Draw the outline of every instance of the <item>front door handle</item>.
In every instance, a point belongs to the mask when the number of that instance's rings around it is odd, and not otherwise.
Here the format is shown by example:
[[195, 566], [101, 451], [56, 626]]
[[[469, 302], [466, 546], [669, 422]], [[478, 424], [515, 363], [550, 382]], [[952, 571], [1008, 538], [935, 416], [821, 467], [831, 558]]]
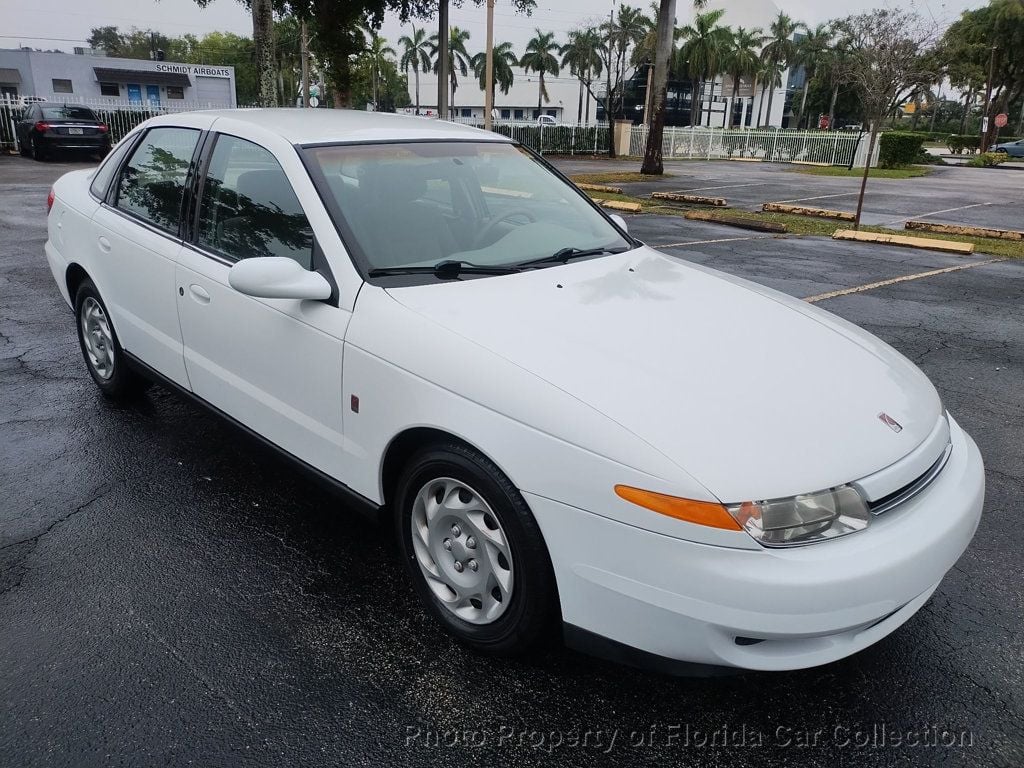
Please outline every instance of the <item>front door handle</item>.
[[193, 299], [202, 304], [208, 304], [211, 299], [210, 294], [202, 286], [195, 284], [191, 284], [188, 288]]
[[109, 253], [111, 250], [111, 244], [109, 240], [104, 236], [99, 236], [98, 240], [98, 244], [100, 248], [103, 252]]

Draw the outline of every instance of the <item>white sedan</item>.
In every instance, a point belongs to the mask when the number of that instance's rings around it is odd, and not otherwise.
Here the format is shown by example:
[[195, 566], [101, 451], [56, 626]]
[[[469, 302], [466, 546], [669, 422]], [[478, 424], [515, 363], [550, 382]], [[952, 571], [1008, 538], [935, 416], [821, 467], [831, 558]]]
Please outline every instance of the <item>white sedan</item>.
[[410, 575], [426, 607], [449, 633], [480, 652], [518, 654], [562, 631], [568, 643], [612, 658], [674, 670], [803, 668], [843, 658], [887, 636], [920, 609], [968, 545], [979, 522], [984, 494], [983, 462], [973, 441], [947, 413], [929, 379], [888, 345], [826, 312], [758, 285], [664, 255], [641, 244], [543, 161], [503, 136], [436, 120], [367, 113], [293, 109], [187, 113], [148, 120], [120, 142], [101, 168], [65, 174], [50, 193], [46, 254], [58, 287], [74, 312], [87, 369], [105, 396], [125, 397], [155, 380], [184, 392], [337, 488], [347, 499], [392, 524]]

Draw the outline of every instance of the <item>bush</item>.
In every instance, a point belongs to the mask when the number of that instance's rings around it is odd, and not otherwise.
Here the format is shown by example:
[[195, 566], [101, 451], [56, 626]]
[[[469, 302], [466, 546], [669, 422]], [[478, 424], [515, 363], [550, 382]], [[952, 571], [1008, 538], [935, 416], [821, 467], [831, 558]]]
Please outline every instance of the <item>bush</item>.
[[967, 164], [970, 167], [995, 167], [1007, 161], [1007, 156], [1005, 153], [993, 152], [987, 152], [979, 155], [971, 159]]
[[921, 152], [923, 144], [926, 138], [926, 134], [887, 131], [880, 136], [879, 166], [883, 168], [896, 168], [914, 164]]
[[968, 135], [954, 134], [947, 137], [946, 142], [951, 153], [961, 155], [966, 149], [974, 152], [980, 148], [980, 137], [977, 135]]

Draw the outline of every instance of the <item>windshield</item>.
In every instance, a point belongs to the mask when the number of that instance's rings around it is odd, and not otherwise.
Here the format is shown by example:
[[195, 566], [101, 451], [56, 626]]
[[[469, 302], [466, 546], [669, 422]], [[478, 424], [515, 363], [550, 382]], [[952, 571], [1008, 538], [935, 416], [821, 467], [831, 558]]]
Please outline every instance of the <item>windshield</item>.
[[442, 262], [456, 261], [481, 267], [504, 267], [547, 258], [567, 248], [574, 252], [626, 251], [634, 246], [582, 196], [524, 150], [507, 142], [417, 142], [400, 144], [338, 145], [306, 149], [321, 177], [322, 195], [332, 198], [346, 240], [367, 271], [433, 267]]
[[49, 120], [57, 120], [68, 119], [77, 120], [96, 121], [95, 115], [90, 109], [83, 107], [62, 106], [58, 107], [42, 107], [43, 118]]

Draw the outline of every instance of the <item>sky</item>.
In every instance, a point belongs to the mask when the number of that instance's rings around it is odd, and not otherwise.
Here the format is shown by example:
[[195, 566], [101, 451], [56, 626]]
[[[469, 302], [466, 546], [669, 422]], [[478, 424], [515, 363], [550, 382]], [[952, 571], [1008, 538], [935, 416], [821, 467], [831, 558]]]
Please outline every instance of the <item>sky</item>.
[[[91, 27], [115, 25], [127, 30], [132, 27], [149, 28], [171, 35], [192, 33], [200, 36], [209, 31], [228, 31], [251, 36], [251, 20], [245, 8], [236, 0], [215, 0], [204, 10], [192, 0], [62, 0], [0, 0], [0, 48], [12, 48], [24, 45], [45, 49], [56, 48], [70, 52], [75, 45], [83, 45]], [[510, 0], [497, 0], [496, 21], [496, 38], [511, 41], [520, 50], [537, 26], [556, 32], [558, 39], [587, 19], [606, 16], [611, 7], [611, 0], [538, 0], [538, 8], [529, 18], [513, 13]], [[841, 4], [810, 0], [775, 0], [775, 4], [794, 17], [811, 24], [822, 22], [835, 15], [843, 15], [881, 6], [915, 8], [924, 15], [946, 23], [956, 18], [963, 9], [984, 6], [985, 0], [850, 0]], [[469, 30], [471, 34], [471, 49], [482, 48], [485, 31], [485, 10], [467, 1], [464, 8], [452, 10], [451, 23]], [[389, 18], [381, 32], [393, 42], [404, 32], [397, 19]], [[650, 0], [634, 0], [633, 5], [649, 6]], [[680, 17], [686, 2], [679, 0]], [[721, 0], [721, 5], [728, 8], [730, 0]], [[725, 23], [737, 24], [727, 18]]]

